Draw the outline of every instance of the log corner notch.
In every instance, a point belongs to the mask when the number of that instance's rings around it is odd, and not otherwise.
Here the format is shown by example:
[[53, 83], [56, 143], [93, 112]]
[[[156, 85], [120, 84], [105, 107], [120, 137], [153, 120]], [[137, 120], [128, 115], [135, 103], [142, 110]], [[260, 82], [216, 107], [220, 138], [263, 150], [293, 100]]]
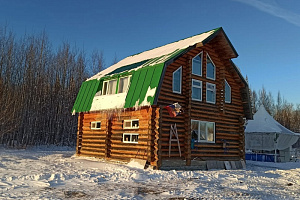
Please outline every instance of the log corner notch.
[[160, 169], [162, 164], [161, 151], [161, 129], [162, 117], [161, 119], [162, 113], [162, 107], [154, 106], [152, 106], [151, 128], [152, 132], [151, 134], [153, 137], [153, 158], [151, 164], [153, 167], [154, 165], [154, 169]]
[[78, 124], [77, 131], [78, 129], [77, 134], [77, 142], [76, 155], [80, 155], [81, 153], [82, 143], [83, 127], [83, 121], [84, 115], [81, 111], [78, 116]]

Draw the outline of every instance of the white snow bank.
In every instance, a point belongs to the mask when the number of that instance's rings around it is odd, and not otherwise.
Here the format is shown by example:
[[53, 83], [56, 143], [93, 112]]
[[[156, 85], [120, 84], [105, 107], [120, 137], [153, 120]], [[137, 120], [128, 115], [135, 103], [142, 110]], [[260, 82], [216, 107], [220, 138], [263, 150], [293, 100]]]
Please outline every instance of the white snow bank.
[[[42, 148], [35, 148], [28, 150], [15, 150], [0, 148], [0, 199], [165, 199], [174, 198], [197, 199], [300, 199], [300, 186], [299, 182], [300, 172], [300, 168], [299, 163], [278, 163], [280, 170], [274, 168], [274, 163], [264, 163], [266, 166], [259, 166], [258, 162], [247, 162], [247, 170], [192, 171], [161, 171], [137, 169], [115, 163], [108, 163], [98, 159], [87, 159], [73, 156], [75, 151], [64, 149], [59, 149], [52, 148], [53, 152]], [[284, 165], [294, 166], [287, 170], [282, 170]]]

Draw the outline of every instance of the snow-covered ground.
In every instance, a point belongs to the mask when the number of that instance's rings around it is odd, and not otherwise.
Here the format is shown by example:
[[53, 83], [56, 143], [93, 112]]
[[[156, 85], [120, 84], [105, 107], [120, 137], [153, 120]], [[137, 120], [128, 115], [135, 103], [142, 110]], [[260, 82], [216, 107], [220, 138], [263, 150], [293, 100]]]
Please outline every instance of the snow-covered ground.
[[148, 170], [137, 169], [116, 163], [108, 163], [100, 160], [92, 159], [85, 159], [81, 157], [73, 157], [75, 151], [67, 148], [35, 148], [27, 150], [16, 150], [0, 148], [0, 199], [273, 199], [300, 199], [300, 162], [292, 163], [271, 163], [247, 162], [247, 170], [226, 170], [204, 171], [163, 171], [147, 169]]

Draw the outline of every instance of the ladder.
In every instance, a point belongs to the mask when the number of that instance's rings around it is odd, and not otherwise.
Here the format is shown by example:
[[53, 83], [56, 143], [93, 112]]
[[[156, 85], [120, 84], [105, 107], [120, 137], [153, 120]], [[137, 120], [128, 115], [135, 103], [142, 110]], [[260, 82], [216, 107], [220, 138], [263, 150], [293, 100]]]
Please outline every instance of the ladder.
[[[179, 153], [179, 154], [181, 158], [181, 153], [179, 141], [178, 134], [177, 130], [176, 123], [173, 125], [175, 126], [171, 125], [170, 132], [169, 147], [169, 156], [170, 158], [171, 150], [171, 145], [172, 141], [176, 141], [175, 142], [177, 141]], [[174, 139], [172, 139], [172, 138], [174, 134], [176, 138]]]

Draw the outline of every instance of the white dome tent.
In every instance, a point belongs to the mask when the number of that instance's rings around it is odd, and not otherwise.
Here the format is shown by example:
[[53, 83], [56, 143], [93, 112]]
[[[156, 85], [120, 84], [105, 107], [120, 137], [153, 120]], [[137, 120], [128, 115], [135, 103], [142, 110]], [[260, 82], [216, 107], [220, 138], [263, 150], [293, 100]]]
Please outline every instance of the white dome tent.
[[283, 126], [279, 123], [265, 110], [264, 106], [260, 106], [257, 112], [254, 114], [253, 119], [248, 121], [246, 126], [245, 133], [245, 149], [253, 151], [274, 151], [274, 161], [277, 162], [277, 150], [279, 150], [280, 158], [280, 162], [285, 162], [290, 160], [290, 147], [298, 141], [300, 134], [292, 132]]

